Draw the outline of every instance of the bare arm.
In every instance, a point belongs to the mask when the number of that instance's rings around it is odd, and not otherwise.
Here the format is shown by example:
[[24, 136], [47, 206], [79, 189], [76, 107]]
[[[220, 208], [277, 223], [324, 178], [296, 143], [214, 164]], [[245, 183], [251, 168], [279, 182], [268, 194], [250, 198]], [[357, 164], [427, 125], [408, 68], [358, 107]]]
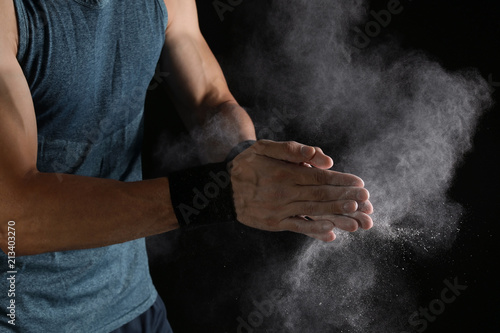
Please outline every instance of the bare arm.
[[0, 88], [0, 242], [2, 250], [6, 251], [7, 220], [16, 220], [16, 252], [17, 256], [65, 250], [92, 248], [119, 243], [175, 229], [178, 225], [170, 201], [167, 178], [133, 183], [126, 183], [110, 180], [70, 175], [57, 175], [38, 172], [36, 167], [37, 151], [37, 130], [33, 104], [28, 86], [22, 71], [16, 59], [17, 47], [17, 29], [12, 1], [1, 1], [0, 6]]
[[[369, 215], [373, 210], [363, 183], [358, 177], [325, 170], [332, 166], [331, 160], [319, 149], [310, 149], [311, 155], [307, 158], [300, 153], [301, 145], [297, 143], [275, 143], [262, 141], [243, 153], [234, 161], [231, 176], [238, 220], [251, 227], [274, 231], [285, 230], [299, 232], [328, 242], [336, 237], [332, 231], [334, 227], [354, 232], [358, 227], [369, 229], [373, 225]], [[222, 160], [233, 146], [242, 141], [255, 139], [255, 130], [251, 121], [244, 109], [240, 107], [230, 92], [220, 67], [202, 35], [199, 28], [195, 0], [165, 0], [169, 14], [169, 22], [166, 33], [166, 41], [161, 60], [162, 72], [168, 72], [167, 88], [181, 117], [190, 130], [202, 151], [207, 153], [203, 158], [205, 162], [216, 162]], [[309, 170], [296, 167], [299, 162], [308, 162], [319, 169]], [[295, 217], [302, 214], [314, 216], [314, 222]], [[305, 186], [297, 185], [295, 181], [306, 174]]]
[[243, 141], [250, 140], [255, 140], [255, 131], [252, 121], [246, 112], [236, 101], [230, 92], [220, 66], [208, 46], [199, 29], [195, 0], [165, 0], [166, 5], [169, 12], [169, 22], [166, 32], [165, 47], [162, 53], [161, 61], [162, 71], [170, 74], [167, 78], [167, 89], [181, 117], [199, 146], [202, 153], [202, 159], [205, 163], [222, 161], [232, 147]]
[[[0, 7], [0, 115], [0, 246], [5, 253], [7, 249], [7, 221], [16, 220], [16, 256], [99, 247], [127, 241], [179, 228], [170, 199], [169, 183], [167, 178], [132, 183], [78, 176], [41, 173], [36, 169], [37, 151], [37, 132], [34, 108], [28, 86], [17, 60], [17, 31], [13, 3], [2, 1]], [[255, 138], [253, 125], [249, 117], [230, 94], [221, 71], [199, 31], [197, 23], [193, 26], [196, 15], [194, 0], [167, 0], [172, 20], [167, 30], [164, 68], [173, 73], [169, 81], [170, 90], [185, 122], [193, 128], [206, 128], [209, 118], [216, 121], [211, 123], [221, 128], [222, 135], [211, 142], [200, 139], [208, 150], [210, 142], [220, 145], [221, 149], [211, 151], [205, 156], [208, 162], [222, 160], [231, 147], [241, 141]], [[267, 230], [292, 230], [326, 240], [332, 239], [331, 232], [322, 228], [320, 221], [314, 223], [287, 219], [297, 214], [322, 215], [352, 213], [352, 206], [347, 211], [341, 208], [342, 200], [353, 201], [354, 194], [365, 191], [359, 184], [333, 193], [329, 187], [317, 185], [319, 179], [325, 179], [323, 183], [331, 185], [326, 176], [330, 172], [317, 169], [308, 173], [303, 182], [316, 193], [304, 199], [285, 197], [285, 202], [278, 201], [266, 209], [272, 216], [255, 216], [253, 209], [244, 209], [258, 203], [254, 198], [245, 198], [243, 193], [272, 193], [283, 181], [284, 174], [289, 181], [302, 177], [303, 169], [291, 168], [288, 164], [278, 163], [269, 168], [269, 160], [257, 156], [268, 156], [274, 160], [289, 160], [295, 164], [300, 161], [330, 167], [329, 157], [310, 147], [311, 155], [301, 156], [301, 144], [261, 143], [240, 158], [243, 180], [233, 176], [235, 194], [243, 201], [251, 200], [245, 205], [237, 203], [238, 219], [252, 226]], [[352, 217], [348, 224], [368, 225], [358, 217]], [[259, 181], [245, 175], [268, 179], [264, 185], [253, 188]], [[356, 176], [346, 176], [350, 183], [356, 183]], [[270, 168], [277, 177], [269, 177]], [[327, 229], [336, 225], [327, 221]], [[289, 186], [279, 192], [288, 193]], [[326, 206], [324, 201], [331, 201], [332, 205]], [[180, 12], [185, 18], [178, 19]]]

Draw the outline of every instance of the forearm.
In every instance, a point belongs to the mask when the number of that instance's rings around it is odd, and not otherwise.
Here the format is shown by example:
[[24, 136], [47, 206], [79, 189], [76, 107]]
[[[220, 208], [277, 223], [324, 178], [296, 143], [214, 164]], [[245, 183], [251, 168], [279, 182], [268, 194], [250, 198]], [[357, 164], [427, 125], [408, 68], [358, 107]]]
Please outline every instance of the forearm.
[[221, 103], [218, 107], [214, 108], [205, 119], [203, 124], [191, 130], [191, 134], [199, 148], [200, 156], [203, 163], [208, 163], [219, 162], [223, 160], [234, 146], [241, 142], [249, 140], [256, 140], [255, 128], [251, 119], [245, 110], [234, 101]]
[[[179, 227], [171, 205], [169, 187], [167, 178], [128, 183], [105, 179], [59, 174], [36, 173], [13, 187], [9, 196], [1, 196], [8, 199], [2, 202], [2, 222], [10, 220], [16, 221], [16, 254], [27, 255], [67, 250], [85, 249], [105, 246], [124, 242], [172, 230]], [[6, 233], [6, 223], [2, 223], [2, 233]], [[2, 237], [1, 243], [6, 241], [7, 237]], [[2, 248], [7, 247], [2, 243]]]
[[201, 160], [203, 164], [222, 161], [234, 146], [243, 141], [255, 140], [255, 131], [252, 121], [244, 109], [239, 106], [229, 89], [221, 68], [202, 35], [199, 28], [195, 1], [186, 1], [173, 0], [168, 2], [169, 14], [169, 22], [165, 37], [165, 43], [160, 60], [160, 65], [162, 72], [170, 74], [165, 77], [164, 87], [173, 102], [180, 117], [198, 146]]

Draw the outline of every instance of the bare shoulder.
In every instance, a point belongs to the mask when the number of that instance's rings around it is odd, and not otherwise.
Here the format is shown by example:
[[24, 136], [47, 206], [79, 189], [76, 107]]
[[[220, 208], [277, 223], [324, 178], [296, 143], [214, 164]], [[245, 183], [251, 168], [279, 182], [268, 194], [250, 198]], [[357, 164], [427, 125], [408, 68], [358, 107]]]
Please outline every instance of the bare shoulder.
[[17, 54], [18, 44], [18, 34], [17, 21], [16, 17], [14, 4], [12, 0], [1, 0], [0, 3], [0, 64], [4, 62], [5, 57], [10, 57]]

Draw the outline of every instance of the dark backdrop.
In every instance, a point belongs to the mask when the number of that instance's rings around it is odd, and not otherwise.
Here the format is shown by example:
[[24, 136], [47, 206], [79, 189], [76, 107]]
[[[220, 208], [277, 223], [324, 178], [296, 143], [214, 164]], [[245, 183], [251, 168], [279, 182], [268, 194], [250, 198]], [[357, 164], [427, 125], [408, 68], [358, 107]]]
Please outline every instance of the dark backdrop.
[[[241, 315], [240, 303], [245, 297], [252, 280], [251, 271], [266, 267], [272, 268], [273, 263], [287, 258], [304, 240], [301, 236], [288, 233], [268, 233], [250, 229], [238, 224], [216, 226], [187, 234], [177, 231], [149, 239], [151, 274], [157, 287], [167, 306], [170, 321], [176, 332], [236, 332], [237, 317]], [[500, 199], [498, 194], [499, 172], [497, 161], [499, 137], [499, 107], [496, 105], [482, 116], [474, 140], [474, 146], [456, 172], [450, 195], [465, 207], [460, 234], [452, 249], [438, 258], [413, 261], [409, 263], [410, 280], [421, 288], [418, 304], [428, 304], [442, 289], [442, 280], [452, 274], [459, 275], [469, 288], [427, 328], [426, 332], [497, 332], [500, 324], [499, 305], [500, 288], [498, 274], [495, 269], [498, 264], [499, 223], [497, 216]], [[470, 67], [476, 67], [497, 91], [493, 94], [498, 100], [500, 87], [500, 6], [497, 1], [475, 0], [408, 0], [402, 2], [406, 9], [382, 34], [398, 34], [405, 46], [425, 50], [444, 66], [452, 70]], [[201, 28], [209, 44], [224, 68], [234, 48], [245, 40], [264, 17], [269, 1], [261, 0], [245, 0], [221, 21], [210, 0], [198, 0]], [[164, 93], [153, 85], [147, 100], [146, 134], [144, 154], [145, 177], [162, 176], [169, 168], [162, 165], [158, 152], [159, 147], [186, 135], [173, 111], [165, 114], [163, 105], [168, 104]], [[245, 91], [232, 90], [242, 105], [253, 105]], [[284, 138], [299, 141], [309, 139], [296, 136], [292, 128], [287, 128]], [[387, 1], [372, 1], [373, 8], [383, 8]], [[230, 84], [239, 78], [232, 73], [228, 78]]]

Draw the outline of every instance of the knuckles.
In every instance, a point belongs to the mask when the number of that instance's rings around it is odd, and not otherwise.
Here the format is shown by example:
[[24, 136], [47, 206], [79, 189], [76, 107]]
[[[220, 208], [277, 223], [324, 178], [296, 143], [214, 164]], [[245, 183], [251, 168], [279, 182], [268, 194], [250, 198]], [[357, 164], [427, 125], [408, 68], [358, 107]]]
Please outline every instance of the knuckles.
[[321, 170], [315, 169], [315, 171], [313, 174], [314, 180], [316, 184], [326, 184], [327, 182], [327, 175], [325, 171]]
[[274, 183], [281, 183], [286, 181], [292, 179], [292, 175], [290, 171], [282, 167], [278, 167], [280, 168], [275, 168], [269, 176], [269, 180]]
[[280, 202], [288, 197], [288, 191], [285, 189], [281, 187], [277, 187], [279, 188], [274, 189], [271, 193], [270, 199], [276, 201]]
[[305, 211], [301, 214], [306, 215], [315, 215], [316, 211], [316, 205], [312, 202], [306, 202], [303, 207], [303, 211]]
[[332, 200], [332, 199], [329, 193], [324, 189], [320, 187], [316, 187], [312, 189], [311, 196], [313, 200], [320, 201], [325, 201]]
[[283, 142], [283, 148], [286, 153], [291, 154], [295, 153], [297, 151], [297, 147], [300, 145], [297, 142], [293, 141], [286, 141], [288, 142]]
[[[274, 145], [279, 144], [284, 151], [291, 154], [295, 154], [300, 151], [300, 144], [294, 141], [277, 143], [265, 140], [260, 140], [251, 147], [236, 157], [232, 162], [230, 169], [234, 200], [238, 220], [246, 225], [270, 231], [277, 231], [284, 230], [280, 221], [287, 218], [286, 213], [285, 205], [296, 201], [304, 195], [296, 184], [298, 180], [313, 182], [317, 185], [325, 185], [333, 181], [328, 171], [319, 169], [307, 170], [307, 175], [303, 173], [305, 169], [293, 164], [264, 156], [258, 153], [270, 148], [277, 149]], [[338, 191], [334, 191], [326, 186], [311, 186], [308, 195], [311, 201], [302, 202], [293, 209], [300, 208], [300, 214], [309, 216], [352, 213], [357, 209], [367, 210], [369, 206], [367, 202], [370, 196], [369, 192], [359, 184], [354, 185], [342, 194]], [[337, 227], [350, 232], [358, 230], [359, 222], [363, 228], [370, 223], [370, 219], [366, 220], [361, 216], [350, 221], [340, 218]], [[319, 233], [319, 230], [311, 229], [311, 224], [295, 223], [286, 228], [294, 228], [296, 232], [307, 234], [313, 232]], [[348, 197], [356, 206], [346, 212], [343, 206], [346, 202], [337, 201]], [[356, 201], [360, 201], [359, 207]]]

